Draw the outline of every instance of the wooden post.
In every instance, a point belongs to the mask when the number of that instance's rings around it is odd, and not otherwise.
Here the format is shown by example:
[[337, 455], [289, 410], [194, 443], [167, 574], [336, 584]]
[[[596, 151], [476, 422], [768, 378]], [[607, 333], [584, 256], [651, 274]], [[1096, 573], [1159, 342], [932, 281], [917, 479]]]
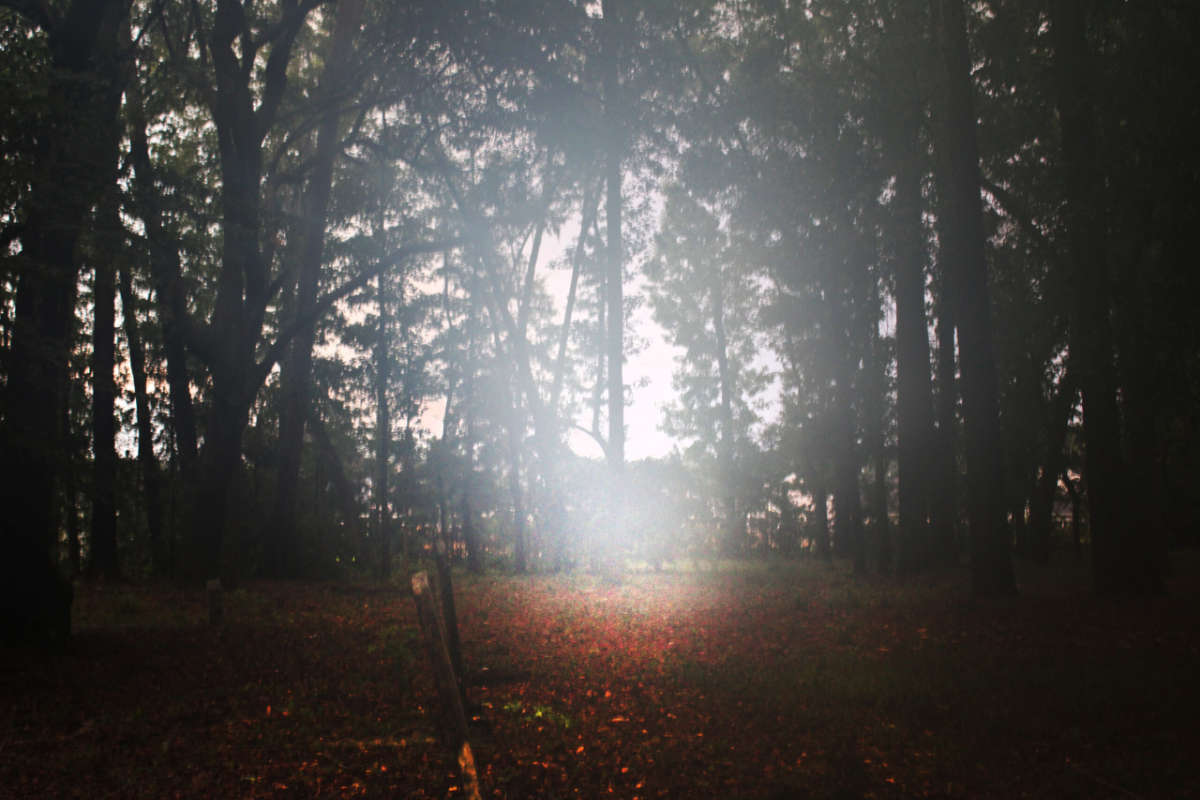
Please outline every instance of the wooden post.
[[439, 604], [433, 594], [427, 573], [423, 571], [415, 574], [412, 579], [412, 590], [425, 643], [433, 669], [443, 717], [443, 732], [457, 755], [466, 796], [470, 800], [482, 800], [473, 754], [469, 744], [466, 717], [458, 682], [447, 647], [446, 628]]
[[445, 553], [440, 547], [435, 554], [436, 571], [433, 583], [435, 593], [440, 603], [446, 635], [445, 641], [465, 705], [466, 701], [460, 637], [457, 624], [457, 616], [450, 565]]
[[207, 581], [206, 587], [209, 611], [209, 625], [216, 626], [220, 625], [223, 619], [223, 607], [222, 586], [219, 579], [212, 579]]

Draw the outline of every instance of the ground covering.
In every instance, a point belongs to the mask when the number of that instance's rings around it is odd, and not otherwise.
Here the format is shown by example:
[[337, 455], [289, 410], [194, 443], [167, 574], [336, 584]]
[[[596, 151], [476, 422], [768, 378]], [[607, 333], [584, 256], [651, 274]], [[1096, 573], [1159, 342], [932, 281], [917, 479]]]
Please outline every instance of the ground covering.
[[[1022, 594], [1014, 599], [972, 603], [960, 573], [907, 582], [853, 580], [844, 567], [794, 563], [690, 565], [603, 579], [588, 575], [458, 577], [456, 587], [475, 748], [485, 796], [506, 798], [1197, 797], [1200, 693], [1200, 559], [1182, 554], [1167, 599], [1101, 601], [1090, 596], [1080, 567], [1021, 568]], [[399, 581], [393, 586], [341, 584], [252, 584], [226, 593], [226, 624], [208, 627], [203, 593], [155, 586], [80, 586], [76, 601], [76, 635], [64, 654], [5, 651], [0, 672], [0, 797], [453, 797], [462, 793], [453, 760], [437, 739], [434, 684], [417, 637], [413, 602]]]

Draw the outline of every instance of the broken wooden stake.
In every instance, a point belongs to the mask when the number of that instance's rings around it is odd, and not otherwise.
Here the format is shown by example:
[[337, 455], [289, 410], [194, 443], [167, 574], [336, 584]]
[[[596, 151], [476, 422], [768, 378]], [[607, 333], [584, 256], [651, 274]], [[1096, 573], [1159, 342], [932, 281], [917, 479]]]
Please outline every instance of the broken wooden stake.
[[470, 800], [481, 800], [480, 788], [473, 754], [469, 743], [466, 717], [458, 680], [453, 667], [447, 644], [446, 626], [441, 613], [441, 605], [434, 596], [427, 573], [423, 571], [415, 574], [412, 579], [412, 590], [427, 651], [433, 668], [442, 714], [443, 732], [458, 759], [466, 797]]
[[209, 624], [212, 626], [217, 626], [221, 624], [223, 620], [223, 606], [222, 585], [220, 579], [209, 579], [206, 584], [209, 614]]

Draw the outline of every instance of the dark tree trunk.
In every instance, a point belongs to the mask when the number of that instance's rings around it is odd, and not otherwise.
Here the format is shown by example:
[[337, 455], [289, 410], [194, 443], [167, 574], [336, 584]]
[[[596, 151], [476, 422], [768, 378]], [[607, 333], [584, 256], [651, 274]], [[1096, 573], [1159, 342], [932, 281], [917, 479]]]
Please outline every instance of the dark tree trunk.
[[[318, 127], [316, 153], [302, 202], [303, 218], [298, 284], [294, 319], [314, 318], [321, 271], [324, 263], [324, 246], [334, 161], [340, 145], [341, 96], [345, 89], [348, 55], [361, 19], [362, 0], [344, 0], [337, 7], [334, 31], [329, 44], [319, 90], [320, 102], [324, 110]], [[316, 319], [295, 334], [281, 369], [280, 431], [276, 493], [271, 523], [268, 527], [264, 571], [276, 577], [291, 576], [295, 571], [294, 560], [297, 494], [305, 428], [310, 413], [312, 380], [311, 371]]]
[[121, 80], [119, 33], [130, 6], [129, 0], [74, 0], [50, 23], [47, 32], [51, 62], [47, 124], [38, 132], [35, 156], [39, 165], [21, 210], [21, 247], [12, 337], [7, 356], [3, 422], [0, 433], [4, 454], [0, 475], [0, 502], [5, 510], [0, 526], [0, 561], [5, 563], [0, 579], [0, 640], [62, 640], [69, 634], [70, 598], [56, 579], [56, 483], [65, 458], [64, 428], [68, 368], [78, 265], [75, 252], [81, 224], [104, 188], [113, 158], [109, 130], [116, 124]]
[[1057, 487], [1056, 473], [1048, 466], [1042, 468], [1036, 479], [1030, 505], [1029, 523], [1027, 532], [1028, 540], [1027, 556], [1036, 563], [1045, 564], [1049, 562], [1051, 548], [1053, 503]]
[[209, 364], [211, 381], [203, 450], [200, 454], [190, 532], [197, 557], [193, 565], [198, 577], [211, 578], [221, 574], [224, 540], [231, 521], [232, 487], [240, 474], [242, 440], [253, 401], [271, 365], [260, 364], [255, 357], [272, 288], [260, 242], [262, 230], [261, 176], [264, 139], [275, 118], [287, 81], [287, 69], [295, 37], [307, 12], [295, 7], [287, 10], [267, 55], [257, 104], [250, 86], [253, 70], [242, 62], [260, 55], [241, 6], [236, 0], [218, 0], [208, 45], [215, 83], [211, 107], [220, 154], [222, 239], [221, 262], [211, 323], [204, 331], [193, 331], [188, 341]]
[[[319, 452], [318, 464], [323, 466], [322, 472], [328, 475], [335, 495], [338, 508], [349, 534], [350, 541], [357, 543], [361, 536], [362, 520], [357, 495], [357, 489], [347, 475], [341, 458], [324, 423], [317, 414], [309, 417], [308, 427]], [[324, 484], [322, 479], [317, 486]]]
[[[457, 377], [454, 372], [455, 367], [453, 359], [447, 369], [441, 437], [431, 451], [431, 456], [435, 461], [435, 478], [438, 506], [438, 523], [435, 550], [450, 552], [452, 519], [450, 490], [447, 486], [446, 473], [452, 457], [451, 441], [456, 428], [454, 394]], [[451, 314], [449, 294], [449, 259], [447, 255], [443, 294], [443, 305], [444, 323], [447, 329], [453, 328], [455, 324]], [[469, 361], [471, 351], [468, 347], [464, 360], [459, 362], [465, 376], [471, 368]]]
[[198, 448], [196, 418], [190, 391], [191, 381], [187, 358], [184, 329], [187, 318], [186, 299], [184, 295], [178, 246], [164, 227], [160, 197], [150, 159], [142, 97], [137, 81], [131, 81], [125, 105], [129, 117], [130, 157], [134, 168], [133, 193], [148, 243], [150, 268], [154, 287], [156, 304], [167, 361], [167, 380], [170, 391], [171, 422], [180, 468], [186, 483], [194, 474]]
[[831, 561], [833, 553], [830, 540], [830, 533], [828, 515], [828, 493], [822, 480], [815, 488], [813, 493], [816, 518], [815, 546], [817, 554], [825, 561]]
[[832, 357], [834, 361], [835, 391], [831, 412], [834, 478], [833, 485], [835, 515], [834, 524], [834, 544], [838, 553], [852, 557], [855, 572], [862, 575], [866, 570], [866, 544], [863, 529], [861, 491], [859, 481], [861, 468], [857, 443], [854, 399], [851, 384], [850, 344], [847, 330], [849, 313], [839, 292], [834, 291], [829, 302], [831, 313]]
[[82, 548], [79, 515], [77, 506], [79, 493], [78, 484], [77, 470], [73, 468], [66, 468], [64, 479], [64, 495], [63, 508], [67, 540], [67, 552], [69, 575], [73, 577], [80, 575], [82, 571]]
[[1070, 335], [1072, 364], [1082, 392], [1085, 452], [1084, 477], [1087, 485], [1094, 589], [1100, 594], [1149, 594], [1163, 591], [1162, 577], [1155, 551], [1138, 537], [1127, 501], [1133, 476], [1128, 473], [1121, 450], [1121, 424], [1118, 410], [1111, 313], [1110, 278], [1105, 243], [1106, 226], [1099, 205], [1103, 196], [1097, 179], [1097, 161], [1086, 36], [1086, 6], [1078, 0], [1057, 0], [1053, 6], [1052, 27], [1056, 49], [1055, 70], [1058, 86], [1070, 256], [1074, 281], [1074, 304]]
[[[476, 287], [472, 287], [471, 303], [467, 325], [467, 336], [466, 365], [463, 376], [463, 394], [462, 411], [464, 430], [464, 453], [460, 505], [462, 535], [468, 558], [468, 568], [473, 572], [481, 572], [482, 563], [473, 498], [475, 487], [475, 454], [477, 442], [476, 415], [476, 349], [479, 344], [477, 337], [481, 306]], [[448, 546], [446, 556], [453, 552]]]
[[391, 322], [389, 300], [385, 277], [382, 272], [378, 277], [377, 291], [378, 323], [374, 357], [375, 365], [375, 394], [376, 408], [374, 498], [375, 512], [375, 534], [377, 538], [377, 573], [380, 580], [386, 580], [390, 577], [391, 555], [391, 513], [389, 494], [391, 430], [389, 392], [391, 372], [390, 337]]
[[560, 412], [561, 391], [566, 369], [566, 354], [576, 297], [579, 277], [583, 266], [587, 236], [595, 222], [599, 203], [598, 185], [595, 191], [589, 190], [583, 200], [581, 214], [581, 227], [572, 260], [572, 272], [560, 332], [548, 413], [556, 426], [555, 435], [557, 437], [558, 416]]
[[1077, 560], [1083, 560], [1082, 529], [1082, 499], [1074, 481], [1070, 477], [1064, 469], [1062, 480], [1068, 493], [1072, 509], [1072, 520], [1071, 524], [1073, 549]]
[[126, 266], [120, 270], [119, 283], [125, 334], [130, 356], [130, 367], [134, 384], [136, 419], [138, 435], [138, 461], [141, 472], [146, 502], [147, 525], [150, 539], [152, 562], [156, 572], [163, 573], [168, 567], [164, 527], [164, 510], [161, 472], [154, 451], [153, 431], [147, 385], [145, 357], [137, 314], [137, 301], [134, 294], [130, 269]]
[[519, 573], [525, 573], [528, 567], [526, 514], [522, 481], [523, 421], [520, 410], [516, 404], [516, 397], [509, 384], [506, 384], [508, 406], [507, 411], [508, 424], [507, 429], [510, 467], [509, 474], [509, 489], [512, 503], [513, 525], [514, 560], [515, 570]]
[[474, 469], [469, 464], [465, 474], [460, 509], [462, 520], [462, 538], [466, 548], [467, 562], [467, 568], [471, 573], [478, 574], [482, 572], [482, 556], [475, 510], [472, 497], [475, 479]]
[[943, 245], [944, 267], [952, 272], [957, 303], [964, 418], [966, 430], [968, 509], [973, 594], [984, 596], [1011, 594], [1016, 591], [1008, 534], [1003, 521], [1003, 466], [999, 419], [996, 370], [992, 344], [989, 292], [980, 191], [979, 163], [970, 73], [970, 59], [962, 0], [935, 0], [935, 17], [942, 60], [944, 104], [939, 112], [938, 148], [940, 152], [941, 185], [946, 193], [944, 211], [949, 213]]
[[[936, 365], [937, 385], [936, 404], [937, 426], [934, 432], [931, 463], [930, 504], [932, 535], [932, 561], [941, 564], [957, 563], [959, 556], [959, 475], [956, 451], [956, 417], [957, 395], [955, 344], [955, 319], [948, 271], [943, 250], [935, 276], [938, 289], [936, 300], [936, 334], [937, 338]], [[945, 199], [939, 211], [939, 235], [944, 243]]]
[[897, 401], [899, 548], [897, 567], [900, 574], [912, 574], [928, 564], [934, 550], [930, 526], [931, 506], [931, 468], [936, 463], [929, 455], [935, 451], [929, 345], [925, 312], [924, 233], [921, 218], [922, 208], [917, 120], [911, 112], [903, 120], [903, 131], [894, 144], [896, 179], [893, 220], [895, 249], [894, 273], [896, 312]]
[[92, 376], [92, 506], [90, 535], [91, 553], [89, 572], [93, 576], [114, 580], [120, 576], [117, 550], [115, 386], [113, 376], [115, 361], [115, 335], [116, 255], [124, 243], [119, 241], [121, 225], [117, 208], [118, 198], [115, 185], [105, 195], [99, 215], [99, 233], [97, 237], [93, 287]]
[[869, 509], [872, 520], [871, 533], [871, 558], [878, 573], [884, 575], [892, 574], [895, 568], [895, 552], [889, 515], [889, 493], [887, 477], [889, 462], [885, 431], [884, 406], [886, 401], [887, 383], [886, 376], [887, 356], [879, 336], [873, 331], [870, 337], [872, 351], [867, 369], [869, 385], [864, 399], [864, 437], [873, 467], [873, 474], [869, 492]]
[[1028, 534], [1029, 542], [1028, 557], [1037, 563], [1047, 564], [1050, 557], [1054, 500], [1057, 493], [1058, 477], [1066, 469], [1066, 454], [1065, 447], [1068, 424], [1076, 397], [1076, 390], [1072, 377], [1069, 373], [1062, 378], [1047, 410], [1043, 434], [1045, 450], [1040, 471], [1036, 479], [1031, 499]]

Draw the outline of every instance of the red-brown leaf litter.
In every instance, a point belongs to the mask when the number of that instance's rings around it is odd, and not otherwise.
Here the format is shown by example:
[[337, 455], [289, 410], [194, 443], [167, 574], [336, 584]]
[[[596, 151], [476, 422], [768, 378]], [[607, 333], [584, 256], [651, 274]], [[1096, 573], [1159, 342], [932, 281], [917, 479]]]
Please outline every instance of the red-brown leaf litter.
[[[474, 748], [485, 798], [1200, 797], [1194, 754], [1200, 751], [1199, 629], [1200, 561], [1180, 559], [1167, 599], [1095, 600], [1075, 567], [1023, 572], [1020, 597], [973, 603], [959, 574], [901, 582], [856, 580], [843, 567], [793, 563], [696, 565], [619, 575], [456, 576], [456, 591]], [[74, 639], [63, 654], [6, 651], [0, 689], [0, 798], [461, 797], [456, 761], [439, 736], [433, 679], [419, 637], [412, 598], [398, 582], [390, 586], [252, 583], [225, 593], [225, 625], [208, 627], [204, 593], [156, 586], [80, 585], [76, 596]]]

